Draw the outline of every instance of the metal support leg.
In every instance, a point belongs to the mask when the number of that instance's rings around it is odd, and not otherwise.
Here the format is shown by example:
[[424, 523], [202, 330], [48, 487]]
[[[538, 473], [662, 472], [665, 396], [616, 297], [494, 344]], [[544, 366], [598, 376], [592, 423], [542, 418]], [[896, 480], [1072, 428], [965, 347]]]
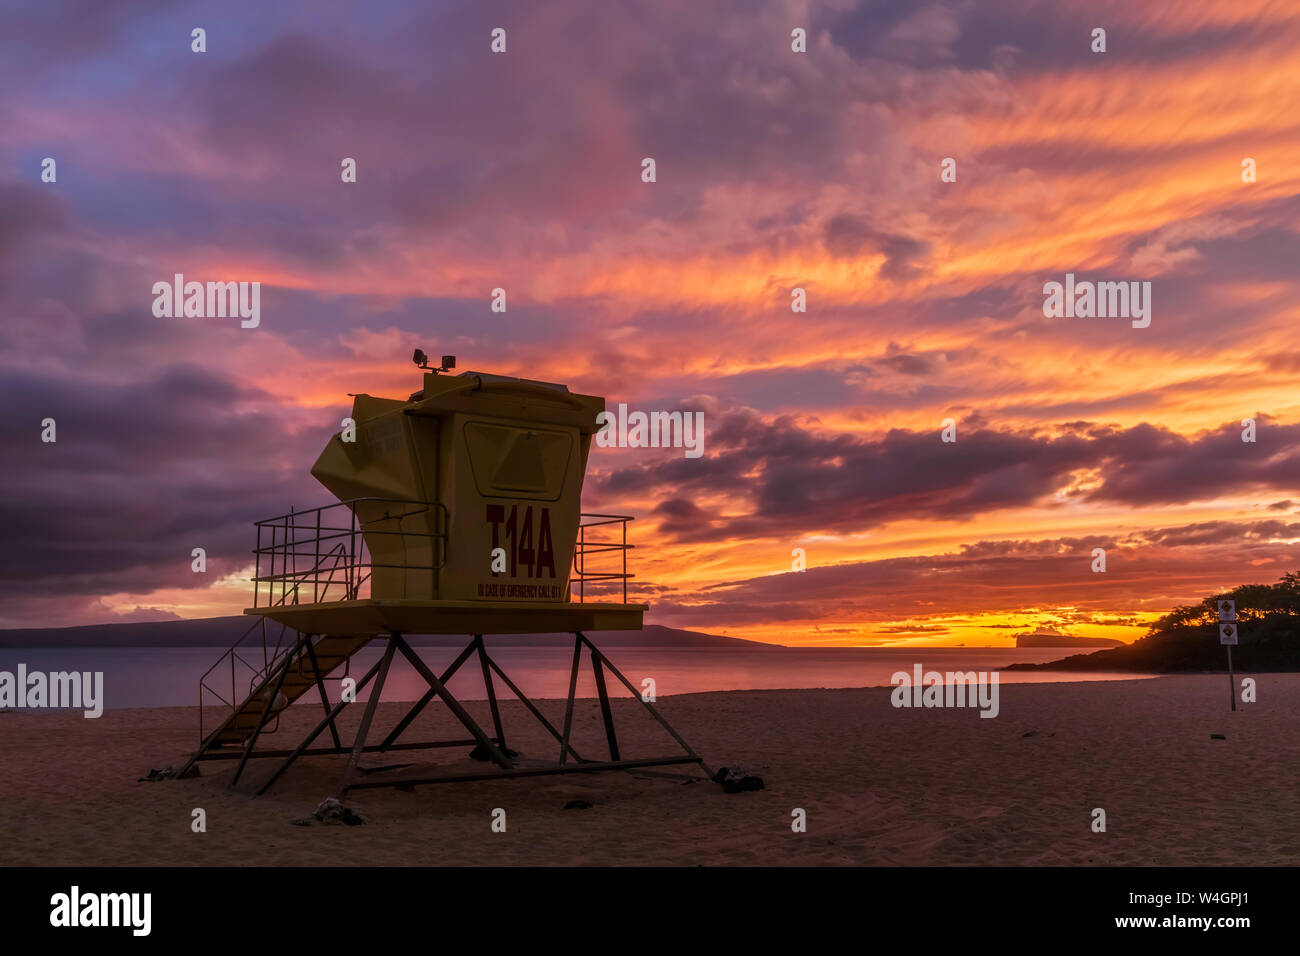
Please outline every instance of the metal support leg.
[[489, 667], [482, 635], [474, 635], [474, 643], [477, 649], [494, 728], [496, 739], [503, 751], [507, 748], [505, 737], [492, 677], [492, 673]]
[[345, 768], [338, 795], [341, 801], [346, 794], [347, 787], [351, 780], [364, 748], [367, 735], [381, 696], [383, 686], [396, 648], [394, 643], [401, 639], [394, 633], [388, 642], [381, 660], [375, 684], [371, 691], [357, 734], [351, 755]]
[[575, 641], [570, 683], [566, 704], [565, 715], [559, 762], [563, 766], [567, 761], [567, 755], [570, 750], [569, 744], [574, 706], [582, 642], [581, 634], [575, 634]]
[[645, 707], [654, 718], [690, 756], [698, 760], [700, 766], [711, 779], [714, 773], [695, 752], [690, 746], [672, 727], [653, 705], [643, 699], [639, 691], [617, 668], [612, 662], [589, 641], [582, 634], [577, 635], [609, 670]]
[[[307, 655], [310, 662], [325, 713], [329, 716], [331, 709], [327, 694], [324, 687], [324, 676], [320, 670], [311, 639], [309, 634], [306, 646]], [[329, 721], [329, 726], [336, 750], [342, 748], [337, 728], [332, 718]]]
[[616, 761], [620, 760], [617, 738], [603, 670], [599, 654], [592, 648], [591, 658], [607, 739], [611, 760]]
[[[558, 742], [564, 743], [564, 739], [530, 700], [514, 683], [492, 658], [488, 657], [488, 664], [508, 688]], [[579, 761], [583, 759], [572, 746], [564, 744], [566, 751]]]

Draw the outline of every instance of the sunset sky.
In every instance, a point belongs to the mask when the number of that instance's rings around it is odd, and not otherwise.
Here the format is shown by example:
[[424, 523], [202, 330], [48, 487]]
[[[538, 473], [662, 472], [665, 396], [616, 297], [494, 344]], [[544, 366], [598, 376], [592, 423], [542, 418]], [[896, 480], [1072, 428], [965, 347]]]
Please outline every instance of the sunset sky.
[[[0, 627], [52, 626], [234, 614], [249, 604], [253, 520], [331, 500], [307, 471], [358, 392], [402, 398], [420, 386], [410, 351], [457, 354], [460, 368], [555, 381], [633, 408], [705, 411], [705, 455], [689, 460], [678, 450], [592, 449], [584, 508], [633, 515], [634, 568], [649, 622], [788, 644], [1003, 644], [1036, 628], [1132, 640], [1172, 605], [1300, 568], [1300, 9], [1294, 2], [735, 2], [285, 3], [43, 0], [0, 7], [0, 371], [3, 474]], [[1117, 318], [1044, 318], [1043, 285], [1065, 276], [1152, 283], [1152, 324], [1143, 330]], [[153, 317], [151, 285], [178, 272], [193, 280], [261, 281], [261, 322]], [[209, 573], [191, 573], [191, 548], [207, 548]], [[489, 311], [492, 288], [507, 289], [508, 312]], [[357, 159], [357, 183], [340, 182], [342, 158]], [[492, 28], [507, 30], [507, 53], [489, 51]], [[791, 312], [792, 288], [807, 289], [807, 313]], [[192, 28], [206, 29], [207, 53], [191, 53]], [[57, 182], [41, 182], [42, 158], [57, 159]], [[939, 181], [944, 157], [957, 160], [957, 182]], [[791, 52], [793, 28], [807, 29], [807, 53]], [[57, 443], [40, 442], [45, 417], [57, 420]], [[656, 159], [657, 182], [641, 182], [642, 158]], [[1107, 548], [1107, 572], [1090, 571], [1095, 547]], [[939, 440], [943, 419], [957, 421], [957, 442]], [[792, 549], [806, 550], [807, 571], [791, 573]], [[1106, 53], [1091, 52], [1093, 28], [1106, 29]], [[1242, 419], [1256, 419], [1257, 442], [1242, 442]], [[1242, 182], [1244, 158], [1256, 160], [1257, 182]]]

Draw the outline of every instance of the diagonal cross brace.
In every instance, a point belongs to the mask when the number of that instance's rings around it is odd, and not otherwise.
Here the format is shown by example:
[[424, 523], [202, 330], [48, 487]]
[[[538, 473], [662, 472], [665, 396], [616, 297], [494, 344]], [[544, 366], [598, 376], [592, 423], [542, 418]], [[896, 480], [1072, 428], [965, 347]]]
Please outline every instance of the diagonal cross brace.
[[443, 683], [395, 631], [389, 640], [407, 659], [420, 675], [443, 700], [456, 717], [499, 766], [507, 769], [511, 767], [510, 761], [447, 689]]

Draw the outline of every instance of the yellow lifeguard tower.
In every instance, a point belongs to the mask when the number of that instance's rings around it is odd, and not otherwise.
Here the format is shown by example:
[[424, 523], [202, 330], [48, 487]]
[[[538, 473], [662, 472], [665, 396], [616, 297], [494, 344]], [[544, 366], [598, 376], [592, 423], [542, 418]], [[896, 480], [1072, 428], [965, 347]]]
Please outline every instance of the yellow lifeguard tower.
[[[335, 504], [258, 521], [252, 628], [200, 679], [200, 709], [210, 695], [229, 708], [229, 715], [208, 734], [200, 723], [200, 746], [181, 773], [200, 760], [238, 759], [232, 787], [254, 757], [282, 757], [279, 767], [255, 791], [263, 794], [301, 755], [348, 754], [338, 795], [360, 788], [695, 763], [707, 777], [710, 769], [637, 689], [582, 633], [589, 630], [640, 630], [647, 605], [627, 603], [627, 516], [581, 514], [580, 497], [590, 445], [604, 399], [570, 392], [567, 386], [475, 372], [452, 375], [453, 355], [433, 369], [420, 349], [414, 361], [425, 371], [422, 388], [405, 400], [355, 395], [351, 418], [320, 455], [311, 473], [340, 500]], [[482, 635], [568, 632], [575, 641], [562, 731], [555, 728], [488, 653]], [[620, 753], [605, 673], [609, 672], [636, 697], [684, 750], [676, 756], [629, 759]], [[494, 770], [464, 774], [418, 772], [357, 774], [363, 753], [475, 745], [497, 765]], [[518, 698], [559, 744], [555, 764], [517, 766], [506, 744], [494, 677]], [[356, 692], [373, 683], [353, 745], [345, 748], [336, 719], [354, 697], [330, 701], [324, 681], [372, 641], [384, 642], [383, 657], [356, 682]], [[609, 750], [609, 760], [583, 760], [570, 742], [578, 675], [583, 648], [589, 652]], [[391, 662], [399, 652], [429, 685], [427, 691], [378, 745], [367, 741]], [[278, 714], [316, 687], [325, 715], [312, 731], [292, 750], [255, 750], [258, 739], [278, 729]], [[418, 743], [398, 742], [404, 730], [435, 697], [440, 698], [472, 738]], [[445, 686], [452, 675], [477, 654], [494, 731], [481, 728]], [[442, 675], [435, 675], [402, 636], [413, 634], [466, 634], [470, 641]], [[618, 560], [618, 571], [589, 568], [598, 555]], [[311, 747], [328, 728], [334, 746]], [[588, 589], [596, 599], [621, 591], [622, 601], [588, 599]]]

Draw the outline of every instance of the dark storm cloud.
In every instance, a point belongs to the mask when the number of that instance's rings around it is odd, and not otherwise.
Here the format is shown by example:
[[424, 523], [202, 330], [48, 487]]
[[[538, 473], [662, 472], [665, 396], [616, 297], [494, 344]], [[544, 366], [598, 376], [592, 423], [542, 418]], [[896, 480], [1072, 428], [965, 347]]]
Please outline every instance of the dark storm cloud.
[[[615, 470], [600, 480], [602, 491], [658, 496], [677, 503], [665, 519], [664, 531], [684, 541], [816, 532], [847, 532], [913, 518], [963, 518], [994, 510], [1041, 503], [1068, 488], [1075, 472], [1095, 470], [1099, 481], [1068, 491], [1074, 500], [1118, 503], [1135, 507], [1176, 504], [1262, 490], [1285, 491], [1300, 486], [1300, 425], [1278, 425], [1261, 416], [1257, 443], [1242, 443], [1238, 426], [1231, 424], [1191, 438], [1146, 423], [1129, 428], [1081, 423], [1052, 435], [959, 424], [956, 443], [941, 443], [939, 431], [917, 432], [895, 429], [873, 438], [816, 433], [786, 416], [769, 422], [750, 411], [728, 413], [707, 426], [709, 454], [698, 460], [676, 459]], [[737, 488], [748, 508], [741, 514], [700, 522], [680, 509], [687, 495], [725, 492]]]
[[23, 244], [42, 234], [60, 231], [67, 227], [63, 204], [55, 195], [37, 185], [8, 182], [0, 182], [0, 210], [4, 211], [0, 219], [0, 263]]
[[[19, 294], [28, 284], [29, 268], [43, 259], [44, 240], [66, 233], [70, 229], [64, 203], [56, 194], [41, 189], [39, 185], [0, 181], [0, 300]], [[6, 331], [0, 327], [0, 338]], [[37, 175], [33, 167], [33, 179]]]
[[23, 42], [5, 45], [6, 55], [0, 58], [0, 76], [19, 78], [27, 85], [71, 64], [92, 61], [117, 49], [130, 25], [142, 18], [148, 20], [178, 5], [170, 0], [97, 0], [90, 2], [75, 0], [41, 0], [37, 2], [0, 4], [0, 36], [21, 37]]
[[1155, 544], [1177, 547], [1196, 545], [1217, 545], [1228, 546], [1242, 540], [1271, 541], [1300, 539], [1300, 522], [1286, 522], [1278, 520], [1268, 520], [1245, 523], [1220, 521], [1203, 522], [1174, 528], [1149, 529], [1141, 533], [1143, 539]]
[[885, 356], [879, 360], [880, 364], [891, 370], [907, 376], [928, 376], [936, 371], [946, 356], [911, 352], [891, 342], [888, 347]]
[[1267, 25], [1253, 23], [1219, 24], [1204, 21], [1194, 29], [1156, 28], [1126, 19], [1100, 17], [1089, 6], [1058, 3], [1032, 5], [1012, 0], [983, 0], [977, 3], [937, 2], [922, 4], [902, 4], [888, 0], [864, 0], [860, 3], [811, 11], [814, 28], [828, 30], [836, 44], [860, 60], [879, 59], [906, 62], [945, 60], [964, 70], [1010, 70], [1019, 75], [1098, 67], [1098, 55], [1091, 50], [1093, 28], [1108, 27], [1106, 60], [1150, 65], [1187, 59], [1189, 46], [1206, 55], [1219, 55], [1266, 37]]
[[885, 255], [885, 263], [881, 268], [881, 275], [893, 280], [914, 278], [920, 274], [930, 251], [929, 243], [902, 235], [884, 232], [871, 227], [864, 218], [851, 214], [839, 214], [825, 223], [824, 240], [828, 251], [837, 258], [851, 258], [873, 254]]
[[[324, 502], [329, 497], [298, 469], [287, 473], [283, 461], [310, 461], [329, 435], [331, 422], [323, 415], [278, 409], [262, 395], [236, 387], [196, 366], [175, 366], [131, 384], [109, 384], [73, 374], [56, 376], [8, 370], [0, 382], [0, 442], [7, 451], [0, 514], [6, 545], [0, 553], [0, 600], [32, 593], [93, 595], [168, 587], [200, 587], [250, 561], [253, 520]], [[208, 574], [190, 571], [190, 551], [197, 546], [207, 549]], [[41, 442], [41, 421], [55, 419], [57, 442]]]

